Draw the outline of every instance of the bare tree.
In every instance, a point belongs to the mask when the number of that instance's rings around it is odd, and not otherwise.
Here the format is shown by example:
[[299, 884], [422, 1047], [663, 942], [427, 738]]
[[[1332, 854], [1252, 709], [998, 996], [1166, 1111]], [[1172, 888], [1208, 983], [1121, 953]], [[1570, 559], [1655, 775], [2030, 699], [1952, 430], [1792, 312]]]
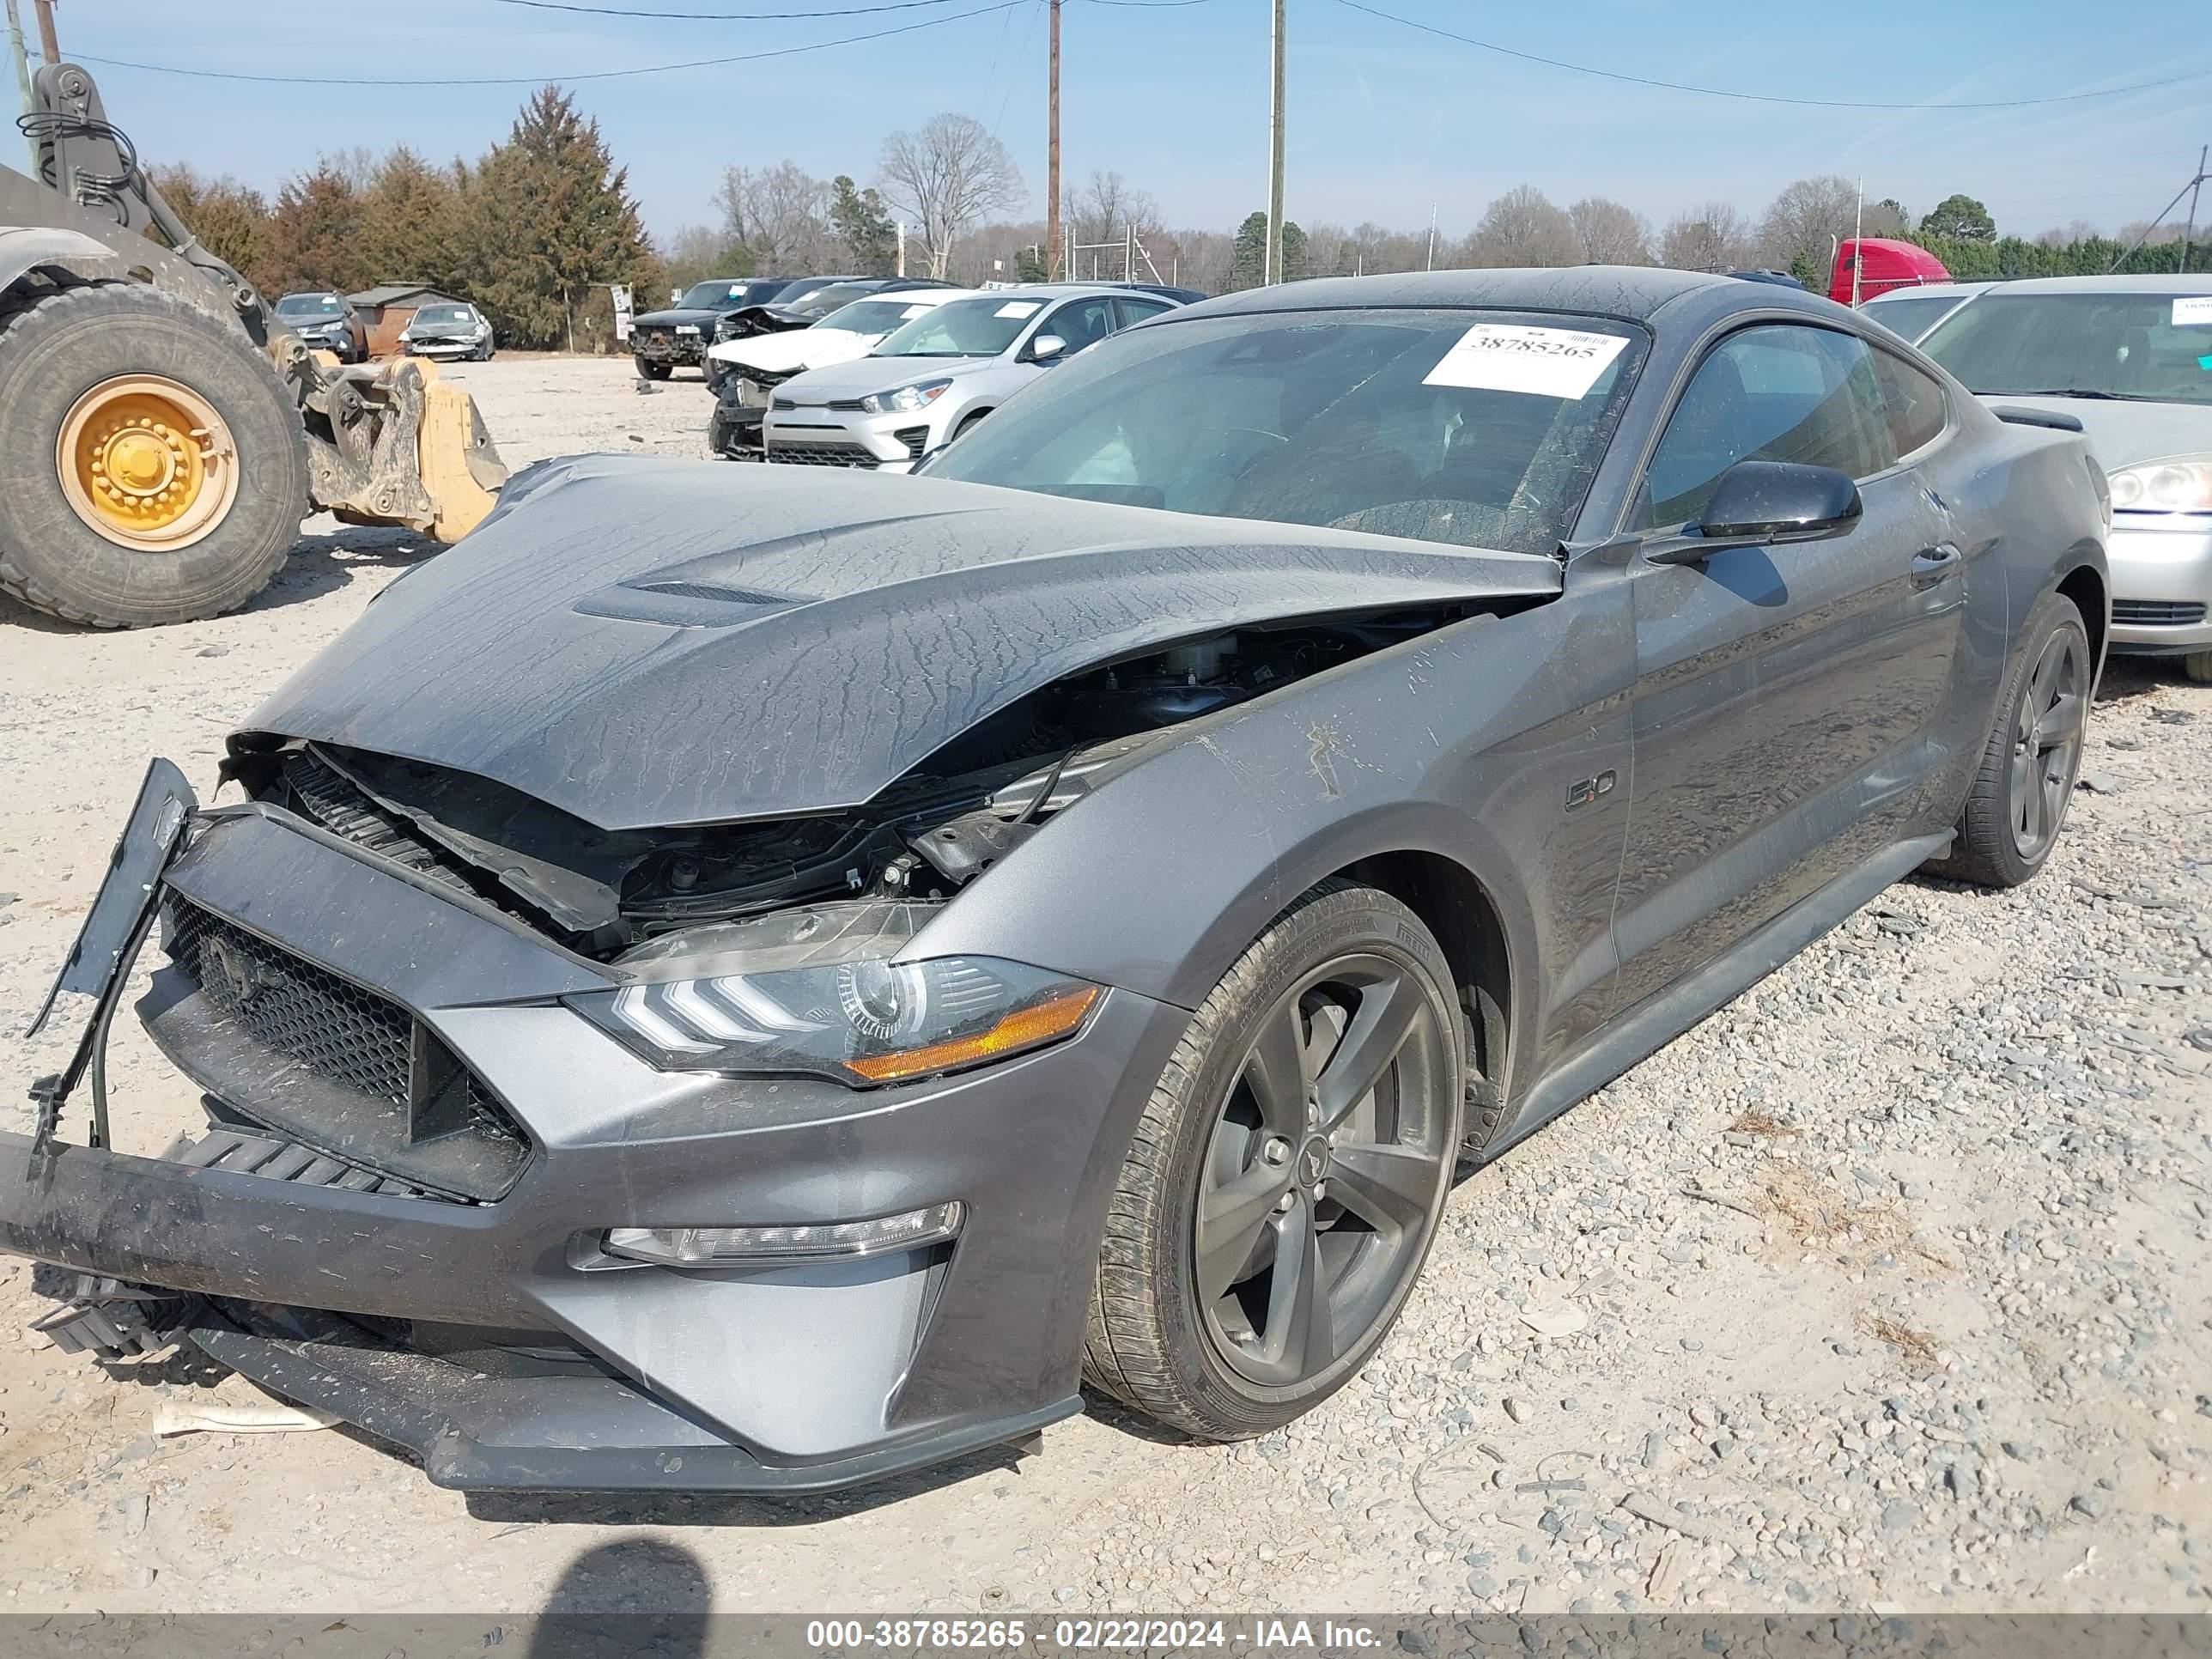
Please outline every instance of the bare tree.
[[1650, 229], [1647, 221], [1627, 207], [1608, 198], [1589, 197], [1577, 201], [1566, 211], [1585, 263], [1639, 265], [1650, 264]]
[[2036, 245], [2047, 247], [2059, 247], [2094, 239], [2103, 234], [2098, 227], [2087, 220], [2076, 219], [2065, 227], [2049, 228], [2033, 238]]
[[722, 214], [725, 239], [751, 254], [756, 272], [764, 275], [813, 275], [835, 261], [836, 241], [827, 222], [830, 185], [787, 161], [770, 167], [726, 167], [714, 199]]
[[1851, 181], [1836, 174], [1796, 180], [1778, 195], [1761, 220], [1759, 240], [1761, 255], [1771, 267], [1810, 274], [1825, 274], [1832, 256], [1834, 241], [1853, 234], [1858, 205], [1858, 191]]
[[1148, 193], [1133, 187], [1117, 172], [1092, 172], [1086, 185], [1073, 196], [1071, 222], [1074, 241], [1079, 245], [1116, 242], [1133, 228], [1140, 238], [1158, 226], [1158, 205]]
[[919, 227], [933, 277], [944, 276], [955, 240], [991, 214], [1010, 210], [1022, 204], [1026, 192], [1018, 171], [1003, 145], [971, 116], [943, 112], [932, 118], [918, 132], [897, 131], [885, 140], [879, 165], [880, 189], [886, 201]]
[[1864, 204], [1863, 219], [1857, 223], [1860, 233], [1868, 237], [1895, 238], [1905, 234], [1911, 228], [1911, 219], [1903, 204], [1893, 198]]
[[1662, 235], [1660, 263], [1673, 268], [1704, 271], [1724, 270], [1747, 264], [1753, 256], [1750, 226], [1744, 215], [1729, 203], [1713, 200], [1671, 220]]
[[1461, 251], [1460, 264], [1474, 266], [1518, 267], [1571, 265], [1581, 262], [1581, 248], [1571, 218], [1534, 186], [1520, 185], [1492, 202]]

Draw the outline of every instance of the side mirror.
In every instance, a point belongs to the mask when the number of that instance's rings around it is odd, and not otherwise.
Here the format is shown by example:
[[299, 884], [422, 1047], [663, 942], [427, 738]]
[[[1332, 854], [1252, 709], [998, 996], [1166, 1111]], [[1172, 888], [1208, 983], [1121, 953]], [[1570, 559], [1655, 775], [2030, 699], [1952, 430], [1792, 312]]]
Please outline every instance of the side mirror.
[[1728, 469], [1719, 479], [1698, 529], [1705, 540], [1786, 541], [1818, 538], [1846, 529], [1862, 515], [1863, 507], [1856, 484], [1847, 474], [1832, 467], [1746, 459]]
[[1029, 349], [1029, 356], [1033, 362], [1042, 364], [1058, 361], [1066, 353], [1067, 343], [1062, 337], [1048, 334], [1042, 334], [1033, 338]]

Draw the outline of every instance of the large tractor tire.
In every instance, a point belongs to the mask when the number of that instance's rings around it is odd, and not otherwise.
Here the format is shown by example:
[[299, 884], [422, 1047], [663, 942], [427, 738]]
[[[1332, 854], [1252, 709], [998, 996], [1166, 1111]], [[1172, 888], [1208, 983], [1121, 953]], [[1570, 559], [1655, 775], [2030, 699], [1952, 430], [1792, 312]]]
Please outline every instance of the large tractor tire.
[[75, 286], [33, 300], [0, 325], [0, 590], [63, 619], [116, 628], [170, 623], [210, 617], [244, 605], [268, 583], [296, 542], [309, 507], [306, 442], [298, 416], [270, 362], [240, 333], [185, 301], [141, 283]]

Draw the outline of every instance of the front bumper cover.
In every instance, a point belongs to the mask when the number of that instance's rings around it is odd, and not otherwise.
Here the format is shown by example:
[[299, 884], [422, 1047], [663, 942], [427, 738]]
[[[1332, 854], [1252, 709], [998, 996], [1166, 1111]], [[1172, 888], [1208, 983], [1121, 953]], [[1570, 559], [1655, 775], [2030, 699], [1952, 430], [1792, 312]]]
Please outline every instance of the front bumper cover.
[[[204, 814], [164, 881], [175, 894], [407, 1008], [483, 1080], [529, 1136], [530, 1156], [511, 1188], [491, 1202], [462, 1202], [392, 1187], [359, 1168], [360, 1143], [308, 1145], [251, 1173], [237, 1161], [137, 1157], [64, 1141], [32, 1168], [27, 1138], [0, 1134], [0, 1249], [118, 1280], [204, 1296], [219, 1319], [181, 1333], [229, 1364], [422, 1453], [434, 1479], [453, 1486], [795, 1491], [849, 1484], [1016, 1437], [1074, 1411], [1085, 1310], [1105, 1207], [1144, 1097], [1188, 1014], [1121, 990], [1109, 991], [1083, 1033], [1060, 1046], [963, 1076], [865, 1093], [815, 1079], [720, 1078], [655, 1072], [553, 999], [605, 976], [515, 922], [275, 810], [257, 805]], [[891, 1214], [957, 1198], [969, 1220], [954, 1244], [879, 1258], [699, 1271], [580, 1267], [577, 1243], [611, 1225], [828, 1223]], [[586, 1358], [588, 1372], [516, 1389], [416, 1363], [403, 1344], [368, 1360], [328, 1349], [377, 1346], [317, 1322], [331, 1316], [534, 1332]], [[196, 1057], [191, 1075], [234, 1122], [255, 1082]], [[175, 1006], [173, 982], [148, 1003]]]
[[2124, 513], [2116, 514], [2108, 555], [2113, 610], [2110, 643], [2115, 653], [2138, 654], [2185, 653], [2212, 648], [2212, 519], [2203, 515]]

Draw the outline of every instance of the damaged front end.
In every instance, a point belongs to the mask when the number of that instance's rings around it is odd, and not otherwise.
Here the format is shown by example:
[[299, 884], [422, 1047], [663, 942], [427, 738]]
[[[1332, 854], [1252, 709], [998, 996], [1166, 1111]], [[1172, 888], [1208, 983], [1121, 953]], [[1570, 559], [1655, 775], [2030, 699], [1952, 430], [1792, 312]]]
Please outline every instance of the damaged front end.
[[[86, 1277], [56, 1328], [96, 1352], [183, 1339], [276, 1391], [412, 1449], [436, 1483], [469, 1488], [805, 1491], [846, 1486], [1022, 1437], [1079, 1409], [1083, 1297], [1128, 1135], [1189, 1014], [1097, 962], [978, 939], [1006, 878], [1075, 832], [1116, 780], [1326, 677], [1468, 619], [1541, 601], [1557, 567], [1513, 556], [1332, 562], [1325, 550], [1167, 549], [1103, 533], [1158, 519], [899, 479], [924, 508], [791, 532], [776, 521], [800, 509], [777, 480], [749, 495], [753, 539], [734, 550], [664, 506], [652, 557], [611, 542], [591, 489], [598, 462], [520, 478], [463, 561], [423, 566], [234, 738], [217, 804], [201, 809], [157, 767], [62, 987], [93, 1000], [81, 1065], [45, 1084], [38, 1137], [0, 1134], [0, 1247]], [[132, 959], [160, 931], [140, 1017], [161, 1053], [204, 1093], [205, 1124], [151, 1158], [112, 1145], [99, 1058]], [[1066, 508], [1098, 530], [1079, 556], [1023, 518]], [[975, 550], [992, 538], [1037, 556], [1026, 571]], [[678, 496], [723, 469], [665, 474]], [[88, 1134], [71, 1109], [85, 1081], [95, 1097]], [[1195, 596], [1179, 613], [1156, 599], [1170, 583]]]

